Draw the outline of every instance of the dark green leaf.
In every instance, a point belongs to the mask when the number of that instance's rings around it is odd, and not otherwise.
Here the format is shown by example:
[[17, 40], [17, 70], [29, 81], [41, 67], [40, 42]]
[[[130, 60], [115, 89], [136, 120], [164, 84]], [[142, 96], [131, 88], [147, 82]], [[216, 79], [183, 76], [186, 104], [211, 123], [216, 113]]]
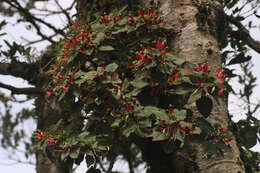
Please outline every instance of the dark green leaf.
[[112, 46], [108, 45], [104, 46], [100, 46], [99, 49], [101, 51], [113, 51], [114, 49]]
[[252, 57], [250, 56], [245, 56], [245, 54], [243, 53], [241, 53], [239, 54], [228, 63], [228, 65], [231, 65], [243, 63], [251, 60]]
[[187, 111], [185, 110], [178, 110], [180, 111], [175, 111], [174, 113], [174, 117], [177, 121], [181, 121], [185, 119], [186, 117]]
[[213, 107], [213, 103], [211, 99], [210, 98], [206, 96], [202, 96], [201, 98], [196, 101], [196, 105], [199, 112], [206, 118], [210, 115], [211, 112]]
[[190, 96], [188, 102], [188, 104], [190, 104], [194, 102], [200, 98], [201, 98], [201, 94], [202, 96], [201, 92], [201, 90], [200, 92], [197, 88]]
[[153, 140], [154, 141], [162, 141], [168, 139], [168, 137], [165, 133], [157, 131], [158, 130], [153, 130], [152, 134]]
[[85, 158], [85, 162], [86, 160], [87, 167], [89, 167], [95, 163], [95, 158], [94, 157], [90, 155], [86, 155]]
[[104, 34], [106, 33], [101, 32], [99, 33], [98, 33], [96, 37], [93, 41], [93, 43], [99, 44], [104, 40], [106, 35]]
[[132, 84], [132, 85], [137, 88], [143, 88], [147, 86], [148, 85], [150, 84], [146, 82], [141, 80], [136, 80], [130, 83]]
[[98, 23], [95, 23], [91, 25], [91, 27], [92, 31], [99, 32], [99, 31], [103, 31], [105, 29], [106, 25]]
[[106, 66], [106, 71], [109, 72], [115, 72], [117, 70], [118, 66], [118, 64], [114, 63], [112, 63]]
[[73, 149], [72, 149], [69, 155], [72, 159], [74, 159], [78, 158], [78, 157], [80, 153], [80, 148], [75, 148]]
[[127, 124], [123, 127], [122, 131], [123, 135], [125, 135], [127, 137], [132, 133], [136, 131], [138, 129], [138, 125], [133, 123], [129, 124]]
[[156, 107], [150, 106], [146, 106], [144, 109], [144, 113], [149, 116], [153, 114], [154, 116], [155, 114], [156, 118], [161, 119], [169, 119], [168, 115], [165, 113], [161, 111]]

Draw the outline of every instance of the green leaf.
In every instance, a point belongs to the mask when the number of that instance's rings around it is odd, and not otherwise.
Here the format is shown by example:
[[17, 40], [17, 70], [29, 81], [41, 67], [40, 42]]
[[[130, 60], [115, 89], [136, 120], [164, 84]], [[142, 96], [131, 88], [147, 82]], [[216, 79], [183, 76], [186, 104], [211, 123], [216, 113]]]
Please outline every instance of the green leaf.
[[169, 138], [165, 133], [161, 132], [158, 131], [154, 129], [152, 133], [153, 141], [160, 141], [167, 140]]
[[86, 73], [81, 77], [81, 78], [86, 81], [89, 80], [93, 80], [95, 77], [96, 79], [97, 73], [98, 75], [97, 71], [90, 71]]
[[243, 53], [239, 53], [235, 58], [231, 59], [229, 63], [227, 64], [229, 65], [240, 64], [251, 60], [252, 56], [247, 56]]
[[258, 128], [257, 127], [253, 127], [249, 125], [245, 125], [247, 126], [241, 126], [240, 129], [239, 138], [242, 142], [243, 145], [248, 149], [256, 145], [257, 141]]
[[84, 132], [80, 133], [78, 137], [80, 138], [78, 139], [84, 140], [89, 134], [89, 132]]
[[94, 157], [90, 155], [86, 155], [85, 158], [86, 163], [87, 167], [89, 167], [95, 163], [95, 161]]
[[124, 32], [127, 32], [129, 29], [129, 25], [126, 25], [126, 26], [122, 28], [112, 32], [113, 36], [114, 35]]
[[83, 53], [88, 56], [93, 55], [91, 54], [95, 51], [94, 50], [93, 48], [87, 48], [86, 51], [85, 49]]
[[129, 124], [127, 124], [123, 127], [122, 132], [122, 134], [126, 136], [127, 137], [132, 133], [136, 131], [138, 129], [138, 125], [133, 123]]
[[138, 123], [140, 126], [141, 127], [151, 127], [152, 126], [152, 122], [151, 119], [143, 119], [145, 120], [138, 121]]
[[112, 46], [108, 45], [104, 46], [100, 46], [99, 49], [101, 51], [110, 51], [115, 50]]
[[72, 159], [74, 159], [78, 158], [78, 157], [80, 153], [80, 148], [74, 148], [76, 149], [72, 149], [69, 155]]
[[97, 32], [103, 31], [106, 27], [106, 25], [99, 23], [95, 23], [91, 25], [91, 30]]
[[179, 58], [175, 60], [174, 59], [174, 63], [178, 65], [182, 65], [185, 61], [184, 59]]
[[134, 80], [136, 81], [132, 81], [131, 83], [134, 87], [139, 88], [143, 88], [149, 85], [149, 83], [141, 80]]
[[177, 85], [176, 88], [173, 89], [169, 92], [171, 93], [179, 95], [184, 95], [189, 93], [192, 92], [193, 88], [191, 86], [183, 84], [184, 85]]
[[122, 26], [123, 25], [127, 24], [128, 22], [128, 21], [127, 17], [125, 17], [121, 19], [118, 23], [118, 25]]
[[170, 52], [166, 54], [166, 60], [170, 61], [170, 62], [174, 61], [174, 63], [178, 65], [182, 65], [185, 61], [185, 60], [175, 55], [174, 55]]
[[112, 63], [106, 66], [106, 70], [104, 71], [111, 72], [115, 72], [117, 70], [118, 66], [118, 64], [114, 63]]
[[61, 160], [64, 160], [69, 156], [70, 152], [71, 151], [67, 150], [66, 151], [61, 153]]
[[181, 131], [178, 129], [177, 129], [175, 134], [174, 139], [176, 139], [182, 142], [183, 143], [185, 138], [185, 134]]
[[118, 119], [114, 119], [116, 120], [112, 123], [111, 127], [119, 127], [121, 122], [122, 122], [122, 119], [116, 118]]
[[190, 104], [196, 101], [201, 98], [202, 95], [201, 90], [200, 92], [197, 88], [190, 96], [188, 102], [188, 104]]
[[152, 114], [156, 116], [156, 118], [161, 119], [169, 119], [169, 116], [165, 113], [161, 111], [156, 107], [151, 106], [147, 106], [145, 107], [143, 112], [148, 116], [152, 115]]
[[98, 44], [100, 44], [105, 38], [106, 34], [102, 32], [101, 32], [99, 33], [98, 33], [96, 37], [92, 42]]
[[174, 115], [174, 117], [177, 121], [181, 121], [185, 119], [186, 117], [187, 111], [185, 110], [181, 110], [179, 111], [175, 111], [173, 115]]
[[197, 135], [201, 134], [202, 130], [198, 127], [194, 127], [194, 128], [191, 132], [191, 134], [193, 134]]

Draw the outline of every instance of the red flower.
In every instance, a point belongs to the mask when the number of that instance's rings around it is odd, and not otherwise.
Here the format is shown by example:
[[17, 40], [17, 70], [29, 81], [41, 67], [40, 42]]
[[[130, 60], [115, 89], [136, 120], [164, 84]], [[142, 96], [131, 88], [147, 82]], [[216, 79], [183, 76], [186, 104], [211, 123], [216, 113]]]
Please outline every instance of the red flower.
[[151, 9], [148, 9], [147, 11], [147, 15], [150, 16], [151, 14]]
[[224, 91], [224, 89], [220, 89], [217, 93], [219, 97], [220, 96], [223, 95]]
[[168, 83], [172, 83], [176, 80], [174, 79], [176, 78], [172, 77], [168, 79]]
[[184, 132], [188, 132], [189, 130], [189, 128], [187, 127], [182, 127], [184, 126], [180, 127], [180, 130]]
[[143, 10], [139, 9], [138, 12], [138, 16], [143, 17], [144, 15], [144, 14]]
[[165, 56], [167, 52], [166, 49], [164, 49], [161, 51], [161, 55], [164, 56]]
[[175, 80], [180, 78], [182, 76], [178, 73], [176, 74], [175, 75]]
[[125, 63], [125, 67], [128, 69], [131, 69], [132, 67], [132, 65], [128, 63], [126, 65]]
[[113, 19], [115, 25], [116, 24], [122, 19], [122, 16], [117, 16], [117, 17]]
[[82, 37], [86, 36], [86, 33], [85, 32], [81, 32], [78, 34]]
[[219, 78], [223, 78], [224, 75], [222, 71], [217, 71], [217, 77]]
[[47, 144], [50, 146], [57, 144], [56, 143], [55, 139], [53, 138], [55, 137], [50, 137]]
[[156, 17], [154, 15], [152, 18], [152, 24], [156, 24]]
[[158, 48], [156, 49], [162, 48], [166, 46], [166, 43], [162, 41], [158, 40], [156, 43], [155, 47]]
[[34, 137], [35, 140], [38, 141], [44, 140], [43, 139], [46, 134], [46, 132], [40, 131], [36, 133]]
[[182, 73], [187, 76], [191, 75], [193, 73], [185, 71]]
[[61, 89], [65, 92], [66, 92], [70, 89], [68, 87], [62, 86], [61, 85]]
[[129, 24], [132, 24], [136, 22], [136, 18], [133, 16], [131, 16], [128, 21]]
[[153, 12], [153, 16], [156, 17], [158, 16], [157, 9], [154, 9]]
[[225, 127], [224, 129], [224, 127], [219, 129], [221, 130], [219, 131], [224, 132], [229, 131], [229, 128]]
[[103, 24], [107, 24], [111, 21], [110, 20], [108, 15], [104, 15], [106, 16], [102, 16], [101, 21]]
[[233, 140], [231, 139], [233, 138], [225, 138], [224, 141], [226, 145]]
[[77, 23], [75, 23], [74, 26], [76, 29], [80, 29], [81, 27], [81, 25]]
[[64, 56], [68, 56], [70, 52], [68, 50], [64, 50], [63, 53]]
[[172, 108], [169, 108], [165, 111], [169, 114], [174, 112], [174, 109]]
[[78, 41], [76, 37], [73, 37], [70, 41], [71, 44], [73, 45], [77, 45]]
[[134, 110], [134, 107], [132, 105], [128, 104], [125, 105], [125, 110], [130, 111]]
[[219, 81], [218, 84], [222, 85], [226, 82], [222, 80], [223, 81]]
[[202, 65], [198, 65], [197, 73], [198, 72], [204, 71], [203, 70], [203, 66]]
[[47, 91], [46, 94], [49, 98], [50, 97], [53, 95], [53, 92]]
[[203, 71], [206, 72], [208, 72], [209, 63], [207, 62], [205, 62], [203, 67]]
[[136, 54], [136, 58], [139, 60], [144, 60], [145, 58], [146, 57], [142, 54]]
[[69, 44], [67, 43], [66, 44], [65, 43], [63, 47], [65, 48], [63, 49], [68, 49], [69, 48]]

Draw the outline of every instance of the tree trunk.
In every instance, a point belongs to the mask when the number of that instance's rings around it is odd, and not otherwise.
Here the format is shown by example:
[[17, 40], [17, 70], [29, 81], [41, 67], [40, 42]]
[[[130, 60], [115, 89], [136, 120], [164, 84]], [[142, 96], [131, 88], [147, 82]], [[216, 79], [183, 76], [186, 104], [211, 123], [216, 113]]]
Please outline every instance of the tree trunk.
[[[73, 162], [71, 160], [63, 161], [54, 158], [52, 154], [54, 151], [50, 150], [46, 150], [45, 152], [41, 151], [37, 151], [36, 154], [36, 169], [37, 173], [71, 173], [72, 171]], [[42, 95], [40, 97], [36, 99], [36, 113], [38, 118], [37, 123], [37, 129], [44, 130], [45, 130], [57, 122], [60, 118], [59, 114], [55, 111], [50, 108], [49, 104]], [[43, 83], [42, 86], [46, 86]], [[45, 81], [47, 80], [42, 80]]]
[[[207, 0], [202, 1], [184, 0], [159, 0], [156, 2], [160, 4], [160, 11], [162, 11], [168, 23], [174, 26], [175, 33], [178, 33], [176, 37], [172, 39], [172, 50], [177, 53], [177, 55], [191, 62], [203, 62], [208, 61], [213, 72], [217, 69], [221, 68], [221, 58], [219, 52], [220, 50], [218, 46], [217, 35], [219, 13], [209, 6], [214, 5], [215, 1]], [[217, 154], [210, 158], [206, 157], [201, 145], [197, 144], [188, 144], [187, 148], [178, 151], [173, 157], [174, 170], [170, 171], [176, 173], [224, 173], [243, 173], [245, 172], [243, 164], [240, 158], [240, 153], [238, 148], [234, 139], [231, 143], [232, 152], [225, 153], [221, 156]], [[213, 103], [213, 109], [211, 114], [206, 120], [213, 124], [217, 124], [227, 128], [229, 120], [227, 110], [227, 104], [223, 98], [216, 99], [212, 97]], [[195, 105], [191, 105], [192, 110], [194, 110], [194, 115], [198, 115]], [[162, 161], [163, 157], [155, 157], [155, 159]], [[153, 168], [154, 161], [150, 161], [151, 168]], [[148, 7], [148, 2], [144, 0], [143, 3]], [[157, 173], [158, 171], [154, 169], [151, 173]], [[173, 166], [169, 165], [170, 169]]]
[[[45, 151], [40, 150], [36, 151], [36, 172], [39, 173], [71, 173], [72, 171], [73, 162], [70, 160], [62, 161], [55, 157], [56, 152], [48, 149]], [[59, 121], [63, 115], [60, 114], [57, 110], [53, 110], [50, 105], [50, 104], [46, 99], [45, 95], [40, 95], [36, 98], [35, 102], [36, 112], [35, 112], [37, 119], [37, 129], [45, 131], [46, 130], [52, 125], [53, 125]], [[41, 62], [39, 62], [39, 67], [38, 67], [40, 71], [41, 74], [43, 69], [40, 67], [46, 67], [50, 61], [50, 60], [54, 58], [53, 51], [52, 52], [53, 48], [51, 45], [46, 52], [42, 56]], [[44, 88], [48, 85], [49, 79], [43, 76], [37, 76], [37, 80], [36, 84], [35, 84], [37, 88]], [[40, 72], [36, 71], [34, 72], [36, 75]]]

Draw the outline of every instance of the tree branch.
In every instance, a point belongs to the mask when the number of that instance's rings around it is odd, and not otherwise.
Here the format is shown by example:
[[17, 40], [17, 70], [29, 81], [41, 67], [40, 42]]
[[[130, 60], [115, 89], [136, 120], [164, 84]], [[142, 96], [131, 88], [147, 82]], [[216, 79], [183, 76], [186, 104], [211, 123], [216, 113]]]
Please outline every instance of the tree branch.
[[[216, 5], [211, 6], [216, 10], [221, 14], [222, 14], [227, 21], [237, 27], [238, 29], [239, 30], [230, 32], [230, 35], [236, 39], [243, 41], [243, 42], [258, 53], [260, 54], [260, 41], [258, 41], [252, 38], [249, 33], [249, 30], [242, 24], [240, 18], [239, 20], [239, 16], [237, 17], [231, 16], [225, 13], [222, 6]], [[243, 6], [242, 8], [239, 10], [242, 10]]]
[[254, 39], [250, 36], [249, 31], [239, 20], [238, 18], [225, 14], [226, 19], [232, 24], [236, 26], [239, 29], [236, 31], [234, 31], [230, 33], [233, 37], [244, 42], [251, 48], [260, 54], [260, 41], [258, 41]]
[[0, 74], [5, 75], [11, 75], [15, 77], [19, 77], [22, 78], [32, 84], [36, 84], [34, 83], [36, 75], [34, 74], [37, 74], [39, 70], [38, 68], [38, 64], [37, 63], [33, 63], [29, 64], [24, 62], [13, 61], [10, 63], [1, 63], [0, 61]]
[[27, 22], [31, 23], [34, 28], [35, 28], [38, 35], [42, 37], [41, 38], [48, 41], [53, 44], [56, 42], [51, 38], [43, 33], [41, 30], [40, 26], [36, 23], [38, 22], [41, 23], [45, 25], [51, 29], [56, 33], [59, 34], [64, 35], [64, 33], [63, 31], [56, 28], [50, 24], [41, 19], [38, 18], [31, 14], [28, 10], [24, 8], [15, 0], [16, 1], [5, 1], [5, 3], [6, 3], [12, 7], [18, 10], [18, 11], [24, 18]]
[[12, 93], [13, 94], [18, 94], [33, 95], [40, 95], [44, 94], [44, 90], [39, 88], [32, 87], [24, 88], [17, 88], [13, 86], [5, 84], [0, 82], [0, 87], [6, 89], [10, 90]]

